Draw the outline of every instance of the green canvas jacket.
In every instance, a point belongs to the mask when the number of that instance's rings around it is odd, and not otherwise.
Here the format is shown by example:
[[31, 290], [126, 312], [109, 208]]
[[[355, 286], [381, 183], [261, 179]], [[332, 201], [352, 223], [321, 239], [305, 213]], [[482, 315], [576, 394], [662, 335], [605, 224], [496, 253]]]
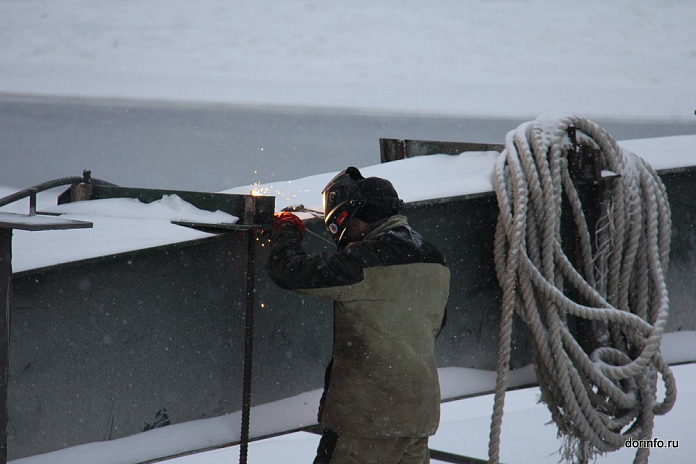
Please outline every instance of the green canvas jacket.
[[283, 224], [274, 236], [268, 270], [271, 277], [279, 286], [316, 297], [334, 300], [334, 339], [333, 364], [319, 420], [323, 425], [339, 434], [375, 437], [414, 437], [434, 435], [439, 423], [440, 391], [434, 352], [435, 340], [443, 324], [446, 303], [449, 295], [450, 273], [440, 252], [409, 226], [404, 216], [393, 216], [376, 227], [362, 240], [351, 243], [338, 253], [308, 256], [301, 248], [301, 232], [293, 224]]

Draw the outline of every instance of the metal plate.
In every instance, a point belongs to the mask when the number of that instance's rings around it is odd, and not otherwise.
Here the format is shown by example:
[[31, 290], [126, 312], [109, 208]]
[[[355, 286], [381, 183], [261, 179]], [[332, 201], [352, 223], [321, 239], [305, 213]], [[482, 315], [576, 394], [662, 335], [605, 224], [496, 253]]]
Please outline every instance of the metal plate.
[[12, 213], [0, 213], [0, 228], [11, 229], [17, 229], [31, 231], [54, 230], [85, 228], [93, 228], [93, 223], [89, 222], [63, 219], [54, 217], [50, 217], [35, 215], [28, 215]]

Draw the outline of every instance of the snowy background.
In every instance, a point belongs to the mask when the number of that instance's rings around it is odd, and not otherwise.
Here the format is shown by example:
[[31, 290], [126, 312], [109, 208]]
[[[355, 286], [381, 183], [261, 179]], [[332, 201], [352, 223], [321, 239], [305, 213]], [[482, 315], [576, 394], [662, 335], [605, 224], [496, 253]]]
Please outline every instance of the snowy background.
[[308, 107], [335, 107], [419, 113], [532, 118], [543, 112], [577, 113], [587, 117], [670, 119], [693, 120], [696, 107], [696, 5], [690, 0], [554, 0], [494, 0], [387, 1], [265, 0], [250, 2], [222, 0], [153, 0], [136, 2], [113, 0], [3, 0], [0, 6], [0, 92], [46, 95], [58, 95]]
[[[154, 0], [137, 2], [113, 0], [2, 0], [0, 6], [0, 94], [58, 97], [147, 100], [159, 105], [224, 104], [295, 108], [307, 111], [332, 107], [365, 112], [487, 117], [532, 118], [544, 112], [576, 113], [589, 118], [686, 122], [696, 121], [696, 3], [688, 0], [544, 1], [540, 0], [342, 1], [264, 0], [249, 2], [222, 0]], [[528, 389], [509, 394], [502, 440], [503, 462], [556, 462], [558, 443], [545, 408], [536, 404], [537, 389]], [[431, 447], [484, 458], [492, 399], [488, 396], [444, 405], [441, 431], [432, 439]], [[692, 365], [675, 368], [682, 399], [674, 412], [656, 421], [655, 437], [681, 440], [679, 450], [654, 450], [653, 462], [690, 463], [696, 453], [692, 430], [694, 403], [696, 373]], [[15, 464], [88, 464], [127, 463], [125, 450], [145, 453], [157, 444], [156, 437], [170, 429], [173, 436], [180, 425], [144, 433], [130, 441], [114, 442], [109, 455], [106, 444], [91, 445], [19, 461]], [[310, 462], [318, 439], [313, 435], [298, 433], [251, 444], [250, 463]], [[236, 448], [176, 459], [173, 464], [213, 464], [235, 461]], [[605, 463], [630, 462], [631, 450], [623, 450], [599, 461]], [[181, 430], [181, 435], [191, 435], [192, 428]], [[216, 427], [208, 423], [202, 435]]]

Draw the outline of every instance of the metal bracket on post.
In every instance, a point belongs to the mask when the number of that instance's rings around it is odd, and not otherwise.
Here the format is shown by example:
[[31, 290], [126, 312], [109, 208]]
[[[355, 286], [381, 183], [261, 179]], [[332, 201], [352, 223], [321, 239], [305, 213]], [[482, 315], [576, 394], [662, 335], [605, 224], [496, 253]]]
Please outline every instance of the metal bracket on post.
[[[594, 236], [596, 232], [596, 226], [602, 214], [607, 190], [611, 188], [611, 182], [621, 176], [617, 174], [603, 177], [600, 163], [601, 149], [591, 140], [580, 136], [576, 127], [572, 125], [566, 130], [571, 144], [567, 155], [570, 177], [577, 189], [580, 197], [590, 236]], [[575, 331], [578, 342], [586, 352], [591, 353], [595, 348], [598, 328], [594, 322], [580, 319], [576, 321]], [[569, 254], [576, 269], [582, 269], [582, 262], [579, 239], [577, 231], [573, 231], [576, 238], [570, 246]], [[579, 295], [574, 295], [574, 298], [580, 299]]]
[[571, 178], [577, 186], [581, 183], [598, 183], [601, 179], [601, 172], [600, 165], [598, 161], [599, 149], [588, 145], [579, 140], [576, 126], [570, 125], [567, 130], [571, 145], [568, 155], [568, 161]]

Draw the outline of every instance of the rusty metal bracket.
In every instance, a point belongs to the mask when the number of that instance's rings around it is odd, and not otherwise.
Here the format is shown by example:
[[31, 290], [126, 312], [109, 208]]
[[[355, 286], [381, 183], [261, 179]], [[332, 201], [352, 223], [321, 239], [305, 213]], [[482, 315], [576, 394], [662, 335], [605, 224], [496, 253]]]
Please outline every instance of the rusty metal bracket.
[[447, 142], [419, 140], [395, 139], [390, 139], [380, 138], [380, 157], [382, 163], [416, 157], [437, 154], [458, 155], [464, 152], [477, 151], [496, 151], [500, 152], [504, 149], [504, 145], [498, 144], [477, 143], [465, 142]]
[[[620, 178], [619, 174], [603, 176], [601, 164], [602, 149], [579, 129], [572, 125], [567, 128], [567, 133], [570, 144], [567, 149], [568, 167], [571, 179], [576, 188], [582, 204], [582, 209], [587, 223], [588, 231], [591, 237], [595, 236], [598, 222], [601, 217], [605, 207], [605, 202], [614, 181]], [[571, 318], [574, 324], [575, 336], [579, 343], [588, 354], [597, 348], [597, 331], [602, 329], [598, 327], [596, 322], [580, 319]], [[566, 212], [563, 216], [562, 226], [566, 231], [566, 236], [576, 238], [564, 245], [573, 264], [578, 270], [582, 269], [582, 262], [579, 232], [573, 227], [573, 221]], [[586, 303], [580, 295], [573, 293], [570, 297], [581, 303]]]

